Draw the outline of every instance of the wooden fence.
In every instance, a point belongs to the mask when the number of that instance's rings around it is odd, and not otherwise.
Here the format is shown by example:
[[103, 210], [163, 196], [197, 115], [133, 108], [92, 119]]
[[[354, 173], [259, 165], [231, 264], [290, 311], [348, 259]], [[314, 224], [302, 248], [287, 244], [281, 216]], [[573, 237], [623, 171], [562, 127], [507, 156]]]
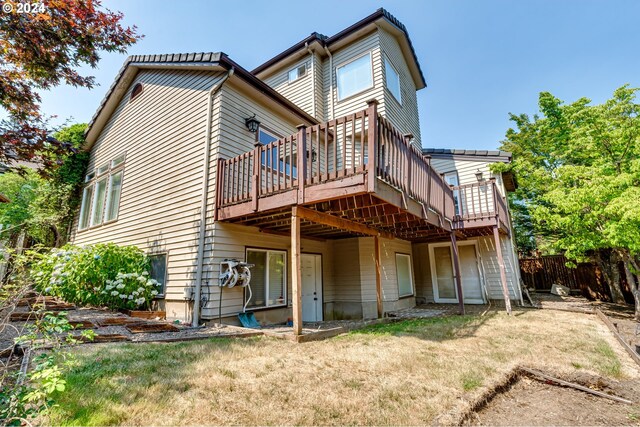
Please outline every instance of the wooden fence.
[[579, 290], [586, 298], [606, 301], [611, 301], [611, 294], [610, 289], [599, 266], [594, 263], [579, 263], [576, 268], [570, 268], [566, 266], [567, 260], [563, 255], [553, 255], [534, 258], [525, 258], [519, 260], [522, 278], [525, 285], [538, 291], [550, 291], [552, 285], [557, 284], [566, 286], [573, 290]]

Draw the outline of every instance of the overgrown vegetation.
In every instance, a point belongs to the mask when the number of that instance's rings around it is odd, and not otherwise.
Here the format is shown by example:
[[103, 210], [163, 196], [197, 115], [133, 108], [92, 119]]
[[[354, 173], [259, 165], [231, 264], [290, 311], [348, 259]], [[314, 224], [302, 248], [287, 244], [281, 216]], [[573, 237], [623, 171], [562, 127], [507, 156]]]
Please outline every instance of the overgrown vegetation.
[[[636, 100], [639, 89], [623, 86], [615, 91], [612, 98], [602, 104], [594, 105], [586, 97], [568, 105], [547, 92], [541, 93], [539, 99], [540, 116], [510, 115], [517, 128], [509, 129], [500, 149], [513, 152], [512, 165], [495, 164], [495, 172], [509, 168], [516, 172], [520, 186], [512, 196], [511, 205], [516, 207], [514, 217], [518, 241], [531, 248], [537, 242], [539, 248], [547, 252], [562, 252], [573, 262], [584, 261], [593, 256], [600, 262], [612, 288], [614, 301], [624, 301], [617, 281], [617, 260], [623, 261], [627, 281], [636, 299], [636, 313], [640, 318], [640, 292], [638, 288], [638, 275], [640, 271], [640, 105]], [[601, 255], [606, 253], [616, 256], [604, 259]], [[533, 234], [522, 233], [532, 227]]]
[[[37, 300], [23, 280], [16, 280], [11, 284], [0, 287], [0, 311], [3, 315], [1, 332], [16, 332], [15, 345], [0, 349], [4, 353], [0, 368], [0, 425], [20, 425], [31, 424], [31, 419], [46, 413], [52, 406], [51, 394], [66, 390], [66, 381], [63, 377], [63, 370], [73, 358], [64, 347], [76, 344], [79, 340], [71, 334], [72, 327], [66, 317], [66, 312], [49, 312], [41, 308], [33, 312], [32, 322], [15, 325], [7, 325], [6, 319], [24, 297], [30, 296], [32, 301]], [[81, 332], [80, 338], [89, 340], [93, 339], [94, 334], [92, 330]], [[29, 370], [20, 370], [22, 358], [27, 358]], [[8, 327], [15, 331], [7, 331]]]
[[73, 147], [73, 151], [59, 159], [59, 167], [45, 175], [29, 169], [13, 169], [0, 176], [0, 192], [10, 199], [12, 203], [0, 203], [0, 223], [4, 227], [0, 232], [0, 239], [13, 247], [22, 234], [28, 245], [39, 244], [48, 247], [58, 247], [68, 240], [68, 231], [79, 206], [81, 189], [88, 160], [88, 153], [78, 150], [84, 141], [84, 132], [87, 124], [76, 124], [63, 129], [55, 134], [56, 138], [66, 142]]
[[91, 245], [82, 248], [70, 245], [42, 254], [35, 250], [28, 253], [38, 259], [30, 267], [30, 277], [37, 289], [45, 294], [59, 297], [65, 301], [84, 306], [101, 306], [113, 309], [139, 309], [148, 308], [154, 296], [158, 294], [158, 282], [150, 278], [148, 272], [149, 264], [146, 255], [136, 246], [119, 246], [112, 243]]

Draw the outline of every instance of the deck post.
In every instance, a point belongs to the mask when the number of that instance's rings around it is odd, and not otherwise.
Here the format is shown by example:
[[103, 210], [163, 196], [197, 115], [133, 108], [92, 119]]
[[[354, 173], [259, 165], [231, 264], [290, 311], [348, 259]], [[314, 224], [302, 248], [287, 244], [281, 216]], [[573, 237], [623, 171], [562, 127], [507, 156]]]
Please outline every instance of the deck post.
[[217, 162], [216, 175], [216, 194], [215, 199], [214, 222], [219, 220], [219, 213], [223, 200], [223, 193], [224, 189], [223, 185], [224, 169], [224, 159], [218, 158]]
[[504, 260], [501, 248], [500, 236], [499, 229], [499, 225], [495, 225], [493, 228], [493, 232], [495, 243], [495, 247], [497, 254], [498, 263], [500, 272], [501, 281], [506, 310], [509, 315], [512, 313], [509, 292], [507, 284], [506, 272]]
[[302, 335], [302, 309], [301, 286], [302, 278], [300, 253], [301, 249], [300, 240], [300, 233], [301, 219], [298, 215], [296, 206], [292, 207], [291, 228], [291, 257], [292, 279], [292, 300], [293, 322], [293, 331], [295, 335]]
[[382, 290], [381, 275], [380, 244], [378, 236], [374, 236], [374, 251], [376, 274], [376, 284], [377, 312], [378, 318], [382, 318], [384, 313], [383, 310], [383, 301]]
[[306, 131], [306, 124], [301, 124], [297, 126], [298, 132], [296, 140], [297, 140], [297, 171], [298, 189], [297, 198], [298, 204], [304, 204], [304, 193], [306, 177], [307, 156]]
[[260, 176], [261, 178], [261, 145], [256, 144], [256, 145], [253, 151], [253, 165], [252, 188], [252, 208], [254, 212], [258, 211], [259, 196], [261, 185]]
[[465, 315], [464, 298], [462, 286], [459, 259], [459, 253], [455, 231], [451, 231], [450, 235], [452, 247], [455, 281], [458, 295], [459, 307], [459, 315]]
[[368, 150], [367, 173], [367, 192], [375, 192], [376, 174], [376, 165], [379, 161], [376, 157], [376, 147], [378, 144], [378, 117], [377, 108], [378, 102], [376, 99], [372, 99], [367, 102], [368, 106], [367, 114], [368, 116]]

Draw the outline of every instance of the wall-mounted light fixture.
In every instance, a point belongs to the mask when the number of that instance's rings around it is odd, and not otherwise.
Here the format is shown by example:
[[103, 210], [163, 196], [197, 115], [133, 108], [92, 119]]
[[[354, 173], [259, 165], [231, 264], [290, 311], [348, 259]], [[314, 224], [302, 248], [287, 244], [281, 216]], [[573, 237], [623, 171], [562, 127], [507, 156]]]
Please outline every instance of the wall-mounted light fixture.
[[483, 172], [479, 169], [478, 168], [475, 174], [476, 177], [478, 182], [482, 182], [483, 180]]
[[260, 122], [256, 119], [256, 115], [254, 114], [253, 116], [245, 119], [245, 124], [248, 130], [253, 133], [257, 132], [258, 128], [259, 128]]
[[[311, 152], [311, 159], [312, 163], [315, 163], [317, 160], [317, 153], [314, 147], [313, 149], [312, 147]], [[308, 150], [307, 151], [307, 158], [309, 158], [309, 154], [310, 154]]]

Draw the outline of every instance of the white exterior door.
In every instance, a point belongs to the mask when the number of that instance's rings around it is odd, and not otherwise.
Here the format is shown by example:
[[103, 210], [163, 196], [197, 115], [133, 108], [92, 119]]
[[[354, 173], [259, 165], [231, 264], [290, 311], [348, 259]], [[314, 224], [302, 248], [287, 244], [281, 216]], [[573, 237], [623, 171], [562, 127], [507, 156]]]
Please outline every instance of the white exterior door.
[[323, 317], [322, 308], [322, 288], [321, 255], [309, 254], [301, 254], [301, 266], [302, 280], [301, 284], [302, 292], [302, 320], [308, 322], [322, 321]]
[[[436, 303], [455, 303], [459, 302], [455, 278], [452, 249], [451, 243], [437, 243], [429, 246], [430, 263], [433, 287], [434, 299]], [[485, 303], [482, 288], [482, 277], [480, 273], [477, 247], [475, 241], [458, 242], [459, 260], [464, 304], [481, 304]]]
[[484, 304], [484, 298], [482, 288], [482, 279], [480, 273], [476, 245], [472, 243], [470, 244], [464, 244], [467, 242], [460, 242], [458, 245], [460, 265], [464, 302], [468, 304]]

